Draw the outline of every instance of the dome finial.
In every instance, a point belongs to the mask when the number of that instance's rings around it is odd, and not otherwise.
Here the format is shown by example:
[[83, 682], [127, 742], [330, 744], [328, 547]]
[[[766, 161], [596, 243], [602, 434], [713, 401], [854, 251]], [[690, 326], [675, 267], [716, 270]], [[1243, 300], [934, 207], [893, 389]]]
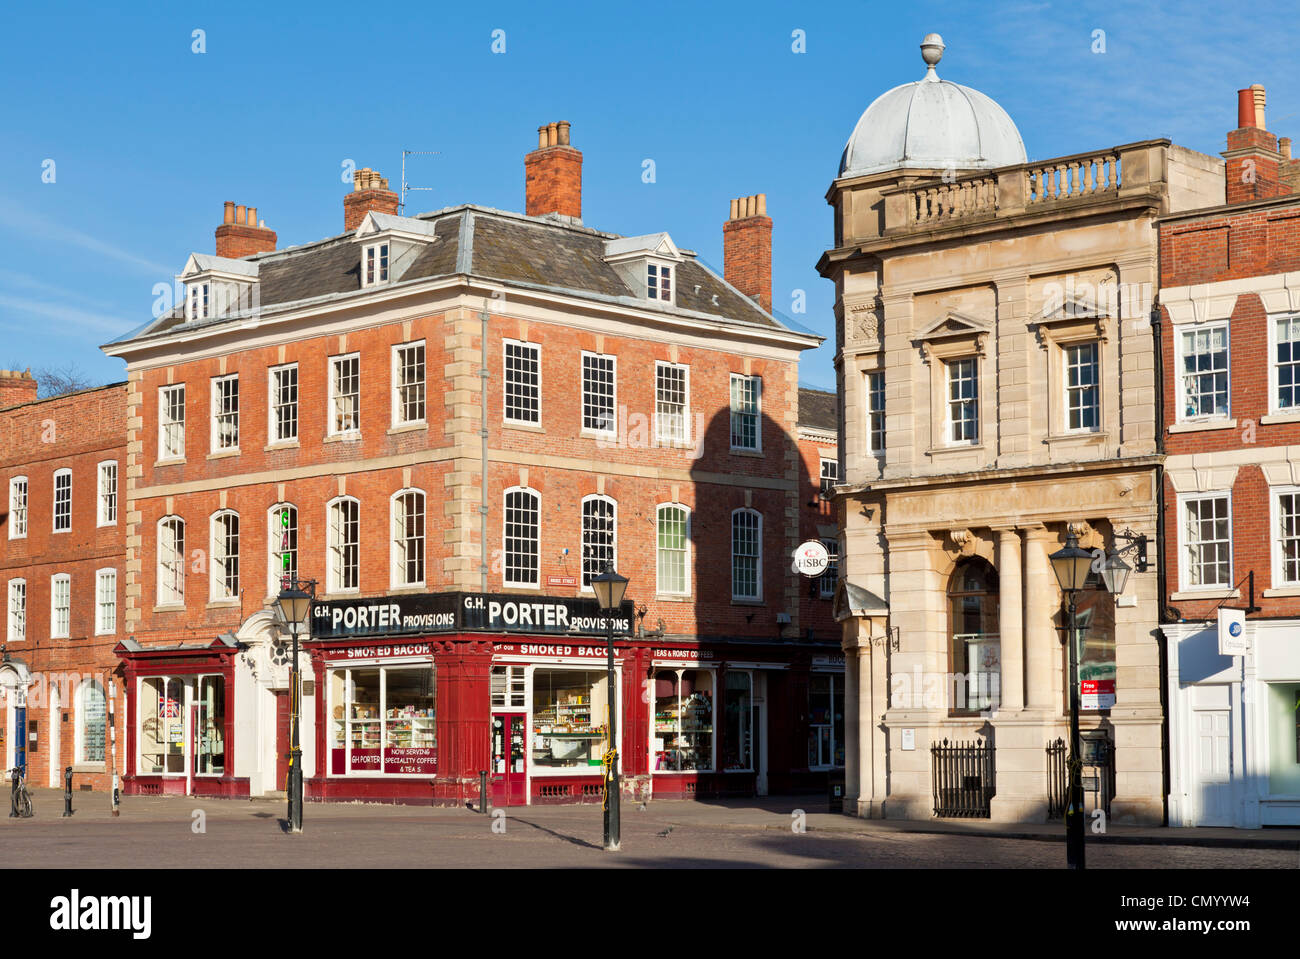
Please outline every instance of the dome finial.
[[927, 65], [927, 79], [937, 79], [936, 66], [941, 60], [945, 46], [940, 35], [936, 33], [930, 33], [925, 36], [920, 46], [923, 60]]

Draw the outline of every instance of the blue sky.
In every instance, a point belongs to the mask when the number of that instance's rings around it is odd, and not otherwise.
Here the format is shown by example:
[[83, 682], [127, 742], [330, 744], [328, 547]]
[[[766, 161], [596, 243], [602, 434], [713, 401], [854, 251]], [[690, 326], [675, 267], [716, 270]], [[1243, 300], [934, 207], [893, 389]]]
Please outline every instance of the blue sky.
[[[77, 366], [99, 382], [122, 378], [123, 367], [96, 347], [150, 319], [155, 283], [170, 283], [190, 251], [211, 252], [224, 200], [255, 206], [284, 247], [342, 231], [343, 163], [375, 167], [397, 184], [402, 149], [442, 151], [410, 161], [408, 180], [434, 190], [411, 194], [409, 213], [467, 202], [515, 210], [523, 208], [523, 155], [535, 146], [537, 125], [567, 118], [584, 157], [584, 222], [625, 235], [664, 230], [719, 269], [730, 198], [765, 191], [773, 220], [775, 308], [830, 339], [800, 366], [804, 384], [833, 388], [833, 288], [813, 267], [831, 239], [832, 215], [823, 198], [859, 114], [880, 92], [924, 75], [917, 45], [927, 31], [941, 32], [947, 45], [939, 75], [982, 90], [1003, 105], [1018, 125], [1031, 158], [1048, 158], [1159, 136], [1216, 155], [1236, 120], [1235, 90], [1255, 82], [1266, 85], [1271, 132], [1300, 137], [1300, 83], [1285, 56], [1300, 32], [1292, 7], [1281, 3], [1221, 4], [730, 2], [709, 3], [482, 3], [142, 4], [118, 12], [90, 3], [10, 7], [0, 42], [0, 366]], [[643, 160], [655, 160], [655, 183], [642, 183]], [[791, 313], [797, 289], [806, 292], [806, 313]], [[505, 53], [492, 53], [494, 30], [505, 31]], [[792, 52], [795, 30], [805, 31], [806, 53]], [[192, 52], [194, 30], [204, 30], [205, 53]], [[54, 160], [54, 183], [41, 182], [46, 160]], [[1105, 53], [1094, 53], [1096, 30], [1105, 30]]]

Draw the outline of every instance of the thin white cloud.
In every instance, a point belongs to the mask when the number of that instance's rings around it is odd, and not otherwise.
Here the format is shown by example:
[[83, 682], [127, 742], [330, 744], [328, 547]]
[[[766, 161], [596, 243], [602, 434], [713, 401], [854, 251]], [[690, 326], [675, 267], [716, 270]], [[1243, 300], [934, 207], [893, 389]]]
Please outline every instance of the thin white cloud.
[[177, 273], [176, 269], [159, 264], [67, 225], [52, 220], [39, 214], [21, 210], [10, 200], [6, 198], [0, 204], [0, 227], [28, 236], [38, 236], [52, 242], [75, 246], [137, 268], [156, 277], [170, 277]]
[[[130, 327], [131, 322], [66, 305], [31, 299], [0, 293], [0, 308], [59, 321], [63, 324], [74, 326], [82, 331], [118, 335]], [[64, 327], [52, 330], [47, 326], [34, 327], [7, 321], [4, 327], [36, 336], [46, 336], [57, 333], [72, 332]]]

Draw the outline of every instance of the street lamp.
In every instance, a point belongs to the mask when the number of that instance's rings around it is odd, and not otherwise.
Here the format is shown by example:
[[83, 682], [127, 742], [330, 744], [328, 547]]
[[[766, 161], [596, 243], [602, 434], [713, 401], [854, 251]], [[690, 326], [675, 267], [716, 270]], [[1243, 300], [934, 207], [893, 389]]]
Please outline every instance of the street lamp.
[[1049, 557], [1059, 585], [1068, 602], [1067, 634], [1069, 638], [1070, 700], [1070, 717], [1069, 796], [1066, 813], [1067, 839], [1067, 862], [1069, 869], [1085, 869], [1083, 805], [1079, 719], [1078, 648], [1076, 629], [1077, 593], [1083, 589], [1093, 561], [1092, 553], [1079, 547], [1076, 533], [1069, 531], [1065, 546]]
[[290, 739], [291, 755], [288, 788], [288, 815], [291, 833], [302, 833], [303, 796], [302, 755], [299, 733], [299, 720], [301, 708], [301, 687], [299, 667], [299, 635], [308, 618], [315, 593], [316, 580], [301, 581], [294, 577], [285, 576], [283, 587], [275, 602], [281, 617], [289, 626], [293, 638], [291, 668], [291, 722]]
[[629, 580], [615, 572], [612, 562], [607, 562], [604, 571], [593, 579], [591, 584], [605, 619], [607, 639], [607, 703], [609, 743], [605, 757], [604, 848], [609, 851], [618, 851], [620, 843], [620, 786], [617, 748], [617, 706], [614, 664], [613, 629], [613, 615], [621, 606]]

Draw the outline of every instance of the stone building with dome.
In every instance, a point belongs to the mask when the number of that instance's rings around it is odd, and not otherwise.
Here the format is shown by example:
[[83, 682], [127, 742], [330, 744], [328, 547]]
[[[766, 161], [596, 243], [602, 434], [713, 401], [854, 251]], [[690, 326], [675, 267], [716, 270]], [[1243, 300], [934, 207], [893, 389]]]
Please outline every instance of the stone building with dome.
[[[835, 284], [842, 479], [837, 491], [841, 536], [841, 583], [834, 603], [846, 654], [847, 811], [866, 817], [916, 818], [960, 813], [1026, 823], [1059, 817], [1063, 757], [1048, 746], [1068, 736], [1068, 675], [1062, 595], [1048, 560], [1071, 532], [1096, 555], [1145, 535], [1151, 564], [1117, 598], [1099, 588], [1080, 593], [1082, 727], [1108, 744], [1085, 774], [1090, 804], [1104, 805], [1114, 822], [1157, 823], [1162, 821], [1164, 716], [1160, 692], [1161, 649], [1157, 638], [1159, 510], [1156, 367], [1160, 357], [1150, 315], [1158, 278], [1156, 216], [1223, 202], [1223, 161], [1155, 139], [1030, 163], [1015, 123], [992, 98], [937, 74], [945, 44], [933, 33], [921, 45], [926, 74], [877, 97], [858, 120], [826, 197], [834, 212], [834, 243], [817, 266]], [[940, 751], [946, 743], [970, 748], [959, 769]]]

